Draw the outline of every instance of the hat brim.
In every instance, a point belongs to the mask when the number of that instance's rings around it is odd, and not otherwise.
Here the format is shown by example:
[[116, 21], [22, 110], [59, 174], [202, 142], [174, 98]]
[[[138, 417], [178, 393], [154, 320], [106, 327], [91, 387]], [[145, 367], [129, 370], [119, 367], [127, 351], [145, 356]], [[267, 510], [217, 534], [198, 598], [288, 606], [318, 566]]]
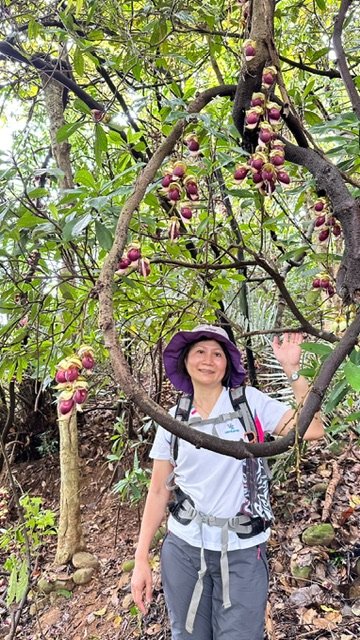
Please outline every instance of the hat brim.
[[230, 366], [229, 386], [233, 388], [242, 384], [246, 375], [246, 371], [242, 363], [241, 353], [231, 340], [226, 337], [209, 330], [181, 331], [174, 335], [165, 349], [164, 348], [163, 357], [165, 369], [167, 376], [177, 390], [182, 391], [189, 394], [193, 393], [193, 387], [191, 379], [187, 373], [178, 369], [179, 358], [184, 348], [202, 339], [206, 338], [217, 341], [224, 346], [230, 360], [231, 368]]

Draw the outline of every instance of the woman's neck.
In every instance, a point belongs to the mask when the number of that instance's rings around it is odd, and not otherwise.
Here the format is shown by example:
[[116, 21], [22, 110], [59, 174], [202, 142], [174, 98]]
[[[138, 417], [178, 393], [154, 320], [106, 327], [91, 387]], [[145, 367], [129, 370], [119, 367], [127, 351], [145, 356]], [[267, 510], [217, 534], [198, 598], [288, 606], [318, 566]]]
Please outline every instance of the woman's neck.
[[193, 404], [197, 411], [203, 418], [207, 418], [210, 414], [218, 399], [223, 389], [223, 385], [219, 385], [213, 388], [203, 387], [196, 385], [194, 388]]

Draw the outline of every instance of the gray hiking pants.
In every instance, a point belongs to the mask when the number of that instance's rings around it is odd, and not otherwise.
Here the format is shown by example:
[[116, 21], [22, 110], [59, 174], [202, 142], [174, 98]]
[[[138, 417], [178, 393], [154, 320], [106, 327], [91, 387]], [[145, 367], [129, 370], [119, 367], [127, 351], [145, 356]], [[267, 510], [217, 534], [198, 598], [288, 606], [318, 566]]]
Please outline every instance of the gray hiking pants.
[[200, 548], [191, 546], [169, 531], [164, 541], [161, 554], [161, 566], [162, 580], [172, 633], [172, 640], [264, 640], [264, 620], [268, 587], [268, 570], [265, 544], [245, 549], [228, 552], [231, 608], [223, 609], [222, 584], [220, 568], [220, 552], [205, 550], [207, 570], [203, 580], [203, 590], [199, 606], [196, 614], [193, 633], [189, 634], [185, 629], [185, 623], [189, 606], [200, 569]]

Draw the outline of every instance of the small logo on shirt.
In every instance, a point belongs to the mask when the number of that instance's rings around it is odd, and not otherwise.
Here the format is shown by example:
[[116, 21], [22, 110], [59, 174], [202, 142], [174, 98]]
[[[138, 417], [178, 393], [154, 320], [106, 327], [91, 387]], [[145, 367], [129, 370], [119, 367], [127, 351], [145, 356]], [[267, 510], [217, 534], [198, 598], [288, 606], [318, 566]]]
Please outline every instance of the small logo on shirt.
[[228, 423], [227, 426], [226, 431], [225, 429], [225, 434], [239, 433], [239, 428], [235, 427], [232, 423]]

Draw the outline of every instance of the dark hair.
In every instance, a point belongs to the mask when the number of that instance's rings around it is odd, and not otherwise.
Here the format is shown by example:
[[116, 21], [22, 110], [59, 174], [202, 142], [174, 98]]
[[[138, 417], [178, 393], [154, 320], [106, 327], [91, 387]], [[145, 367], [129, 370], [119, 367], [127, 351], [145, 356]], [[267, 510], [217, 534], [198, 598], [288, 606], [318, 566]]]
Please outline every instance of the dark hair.
[[[196, 344], [200, 342], [212, 340], [213, 339], [206, 336], [203, 336], [191, 343], [186, 345], [182, 350], [179, 356], [177, 367], [177, 371], [182, 374], [184, 374], [189, 377], [186, 367], [185, 361], [191, 348]], [[226, 368], [224, 376], [222, 380], [223, 386], [227, 387], [229, 383], [231, 370], [231, 361], [226, 348], [223, 344], [217, 341], [215, 336], [214, 340], [219, 344], [225, 355], [226, 359]]]

